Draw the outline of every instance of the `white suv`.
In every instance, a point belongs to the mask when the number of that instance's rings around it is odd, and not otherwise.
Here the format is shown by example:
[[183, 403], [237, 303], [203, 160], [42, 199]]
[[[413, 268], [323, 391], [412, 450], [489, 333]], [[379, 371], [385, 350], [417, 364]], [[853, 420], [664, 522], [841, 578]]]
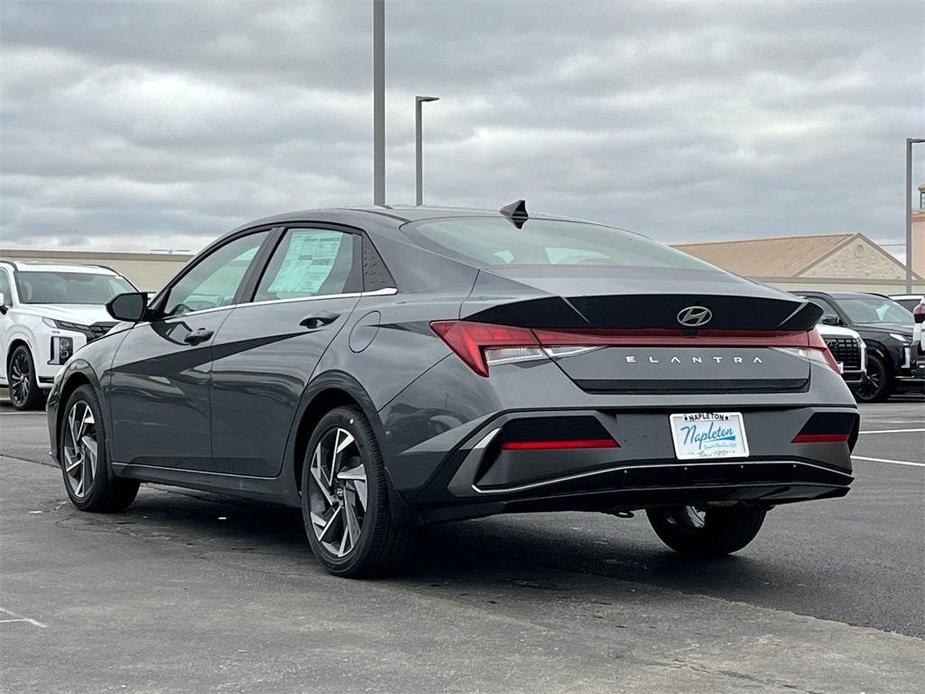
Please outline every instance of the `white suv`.
[[42, 405], [46, 389], [50, 389], [58, 369], [83, 345], [105, 334], [115, 323], [105, 310], [105, 303], [120, 293], [137, 291], [130, 282], [110, 269], [97, 266], [35, 264], [0, 259], [0, 387], [8, 387], [11, 402], [17, 410], [33, 409]]

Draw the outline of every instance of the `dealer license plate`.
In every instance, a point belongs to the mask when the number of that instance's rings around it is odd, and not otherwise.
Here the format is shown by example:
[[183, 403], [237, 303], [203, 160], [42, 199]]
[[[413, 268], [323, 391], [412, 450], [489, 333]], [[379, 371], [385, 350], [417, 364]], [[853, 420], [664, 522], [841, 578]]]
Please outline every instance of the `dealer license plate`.
[[676, 457], [680, 460], [729, 458], [743, 458], [749, 455], [748, 447], [742, 414], [734, 412], [706, 412], [696, 413], [670, 414], [670, 424]]

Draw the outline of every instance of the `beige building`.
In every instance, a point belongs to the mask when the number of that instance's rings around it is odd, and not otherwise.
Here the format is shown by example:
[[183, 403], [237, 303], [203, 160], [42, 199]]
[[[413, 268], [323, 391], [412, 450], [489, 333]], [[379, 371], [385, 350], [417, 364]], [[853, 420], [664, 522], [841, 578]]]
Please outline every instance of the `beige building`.
[[[873, 241], [858, 232], [842, 234], [789, 236], [745, 240], [690, 244], [675, 244], [675, 248], [691, 254], [736, 274], [786, 289], [815, 289], [825, 291], [869, 291], [890, 294], [903, 293], [905, 289], [905, 266]], [[919, 274], [914, 274], [913, 290], [925, 292], [925, 279]]]

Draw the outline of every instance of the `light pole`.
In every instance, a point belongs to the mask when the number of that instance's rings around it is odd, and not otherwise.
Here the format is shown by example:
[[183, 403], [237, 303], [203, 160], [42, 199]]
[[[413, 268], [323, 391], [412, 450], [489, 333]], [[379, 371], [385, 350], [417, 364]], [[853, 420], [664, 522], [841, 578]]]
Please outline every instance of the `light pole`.
[[415, 96], [415, 155], [416, 159], [415, 163], [416, 185], [416, 206], [422, 206], [422, 180], [423, 176], [422, 171], [422, 103], [437, 101], [440, 97], [426, 96]]
[[925, 139], [919, 138], [906, 138], [906, 176], [905, 180], [906, 190], [906, 242], [905, 247], [906, 261], [905, 265], [906, 273], [906, 280], [905, 293], [912, 294], [912, 253], [913, 249], [912, 236], [912, 145], [925, 142]]
[[385, 205], [385, 0], [373, 0], [373, 125], [374, 147], [374, 190], [373, 201], [374, 205]]

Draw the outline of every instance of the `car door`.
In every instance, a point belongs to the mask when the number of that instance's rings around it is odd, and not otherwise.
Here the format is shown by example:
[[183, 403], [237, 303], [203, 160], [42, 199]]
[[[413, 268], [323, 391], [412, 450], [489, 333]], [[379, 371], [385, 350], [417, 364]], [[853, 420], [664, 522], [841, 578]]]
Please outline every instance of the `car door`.
[[211, 447], [210, 402], [210, 372], [214, 337], [227, 317], [252, 267], [257, 265], [258, 252], [271, 233], [267, 229], [232, 237], [193, 263], [157, 298], [151, 309], [152, 319], [138, 324], [128, 332], [118, 350], [109, 374], [107, 389], [111, 415], [112, 458], [115, 462], [214, 472]]
[[285, 446], [301, 396], [322, 354], [346, 322], [362, 291], [362, 236], [341, 227], [305, 224], [286, 229], [255, 286], [252, 301], [236, 306], [222, 326], [213, 346], [212, 395], [212, 447], [218, 471], [230, 474], [267, 477], [276, 476], [281, 468]]

